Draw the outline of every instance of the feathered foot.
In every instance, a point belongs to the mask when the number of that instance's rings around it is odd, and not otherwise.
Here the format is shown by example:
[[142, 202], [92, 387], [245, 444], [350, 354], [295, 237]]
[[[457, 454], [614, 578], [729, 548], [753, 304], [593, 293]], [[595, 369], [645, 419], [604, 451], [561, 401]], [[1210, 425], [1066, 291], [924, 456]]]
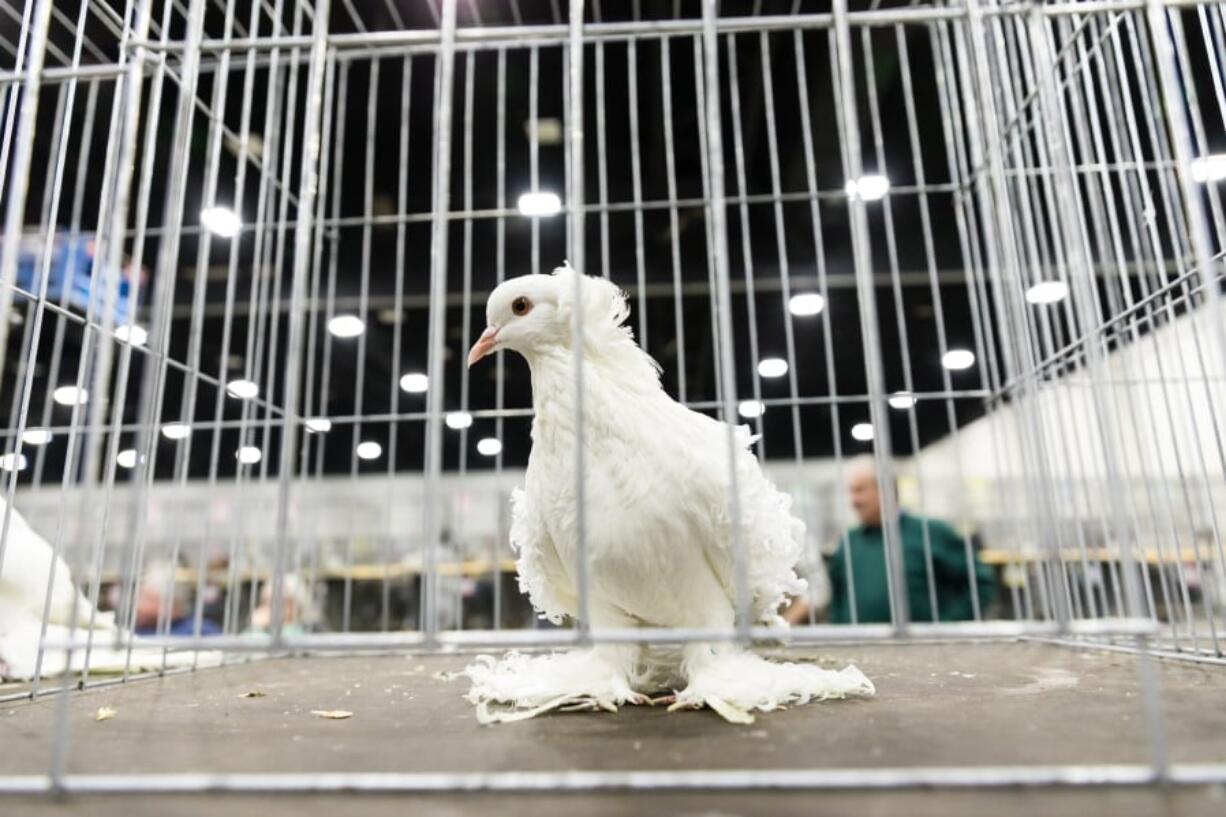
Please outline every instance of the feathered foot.
[[683, 668], [689, 683], [676, 697], [668, 711], [708, 706], [730, 722], [748, 724], [754, 721], [753, 711], [770, 711], [792, 704], [803, 704], [812, 701], [872, 696], [876, 692], [872, 682], [851, 664], [838, 672], [806, 664], [771, 662], [751, 652], [728, 646], [691, 645], [687, 647]]
[[595, 648], [534, 656], [512, 651], [500, 660], [488, 655], [481, 655], [461, 673], [473, 682], [466, 698], [477, 707], [477, 719], [484, 724], [523, 720], [554, 710], [567, 711], [604, 710], [614, 712], [622, 704], [648, 704], [650, 699], [634, 687], [638, 648], [633, 645], [602, 645]]

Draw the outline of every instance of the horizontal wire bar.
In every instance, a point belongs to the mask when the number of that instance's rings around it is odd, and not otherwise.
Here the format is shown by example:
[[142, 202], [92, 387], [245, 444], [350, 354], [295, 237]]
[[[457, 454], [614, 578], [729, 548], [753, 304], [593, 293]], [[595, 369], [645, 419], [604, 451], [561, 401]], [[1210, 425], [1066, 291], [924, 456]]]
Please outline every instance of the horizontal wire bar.
[[1226, 763], [1172, 763], [1160, 773], [1151, 765], [1138, 764], [784, 769], [642, 770], [450, 772], [229, 773], [65, 774], [53, 779], [45, 775], [16, 775], [0, 777], [0, 794], [83, 794], [225, 792], [287, 793], [292, 792], [492, 792], [515, 793], [547, 792], [696, 790], [711, 791], [759, 790], [957, 788], [1036, 786], [1086, 787], [1105, 786], [1144, 786], [1159, 783], [1198, 786], [1226, 783]]
[[[546, 647], [612, 643], [667, 644], [698, 642], [731, 642], [741, 640], [740, 629], [711, 628], [594, 628], [586, 630], [491, 630], [441, 631], [430, 637], [418, 632], [312, 634], [271, 636], [154, 636], [106, 641], [117, 649], [148, 647], [192, 652], [218, 650], [260, 653], [290, 651], [322, 652], [445, 647]], [[789, 629], [758, 626], [749, 629], [750, 640], [756, 643], [840, 643], [852, 640], [875, 641], [902, 638], [921, 640], [934, 638], [1013, 639], [1029, 635], [1151, 635], [1157, 633], [1160, 623], [1148, 619], [1102, 618], [1093, 620], [1045, 621], [994, 621], [904, 624], [814, 625], [797, 626]], [[43, 644], [48, 650], [83, 649], [87, 640], [79, 637], [72, 640], [49, 640]]]

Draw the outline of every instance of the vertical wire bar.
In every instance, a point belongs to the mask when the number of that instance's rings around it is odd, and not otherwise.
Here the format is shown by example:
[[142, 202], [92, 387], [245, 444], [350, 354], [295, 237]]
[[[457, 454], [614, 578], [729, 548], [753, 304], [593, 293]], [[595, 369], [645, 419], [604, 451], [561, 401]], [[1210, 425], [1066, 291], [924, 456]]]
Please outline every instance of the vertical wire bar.
[[647, 310], [643, 210], [639, 108], [637, 42], [632, 38], [627, 44], [628, 91], [632, 194], [635, 231], [635, 264], [638, 293], [637, 313], [638, 317], [638, 343], [644, 350], [648, 349], [648, 323]]
[[[769, 47], [769, 34], [764, 31], [759, 34], [762, 79], [766, 116], [768, 156], [769, 160], [781, 298], [780, 307], [784, 325], [785, 349], [788, 368], [788, 379], [794, 460], [798, 466], [802, 463], [804, 448], [800, 419], [797, 363], [796, 358], [794, 330], [789, 313], [791, 297], [790, 265], [782, 197], [782, 188], [777, 130], [774, 88]], [[807, 132], [807, 119], [804, 128]]]
[[[718, 301], [715, 266], [715, 249], [711, 219], [703, 218], [706, 249], [709, 310], [713, 356], [713, 377], [717, 402], [722, 394], [722, 372], [718, 312]], [[697, 117], [698, 123], [700, 167], [703, 200], [709, 200], [709, 152], [705, 116], [705, 96], [703, 54], [701, 35], [696, 35], [693, 40], [695, 96], [699, 113]]]
[[[825, 366], [828, 391], [831, 398], [830, 409], [830, 429], [836, 468], [841, 480], [843, 468], [842, 436], [840, 430], [840, 400], [838, 391], [836, 361], [833, 353], [829, 303], [829, 284], [817, 181], [812, 119], [810, 110], [806, 60], [802, 31], [797, 30], [793, 34], [798, 94], [806, 179], [819, 290], [824, 305], [821, 314], [822, 353]], [[847, 585], [850, 620], [852, 624], [858, 623], [858, 609], [855, 591], [853, 557], [850, 546], [849, 530], [841, 525], [840, 546], [845, 557], [845, 580]]]
[[567, 180], [569, 256], [573, 263], [572, 352], [575, 389], [575, 520], [577, 543], [576, 587], [578, 602], [578, 638], [584, 640], [591, 625], [588, 572], [585, 472], [584, 360], [583, 293], [585, 266], [583, 53], [584, 0], [570, 0], [568, 65], [570, 110], [570, 120], [567, 124], [570, 148]]
[[[502, 214], [506, 206], [506, 86], [507, 52], [505, 48], [498, 48], [496, 91], [496, 206], [500, 214], [496, 220], [496, 284], [502, 284], [506, 275], [506, 218]], [[498, 537], [491, 549], [491, 579], [493, 583], [493, 628], [500, 631], [502, 618], [502, 577], [501, 562], [502, 544], [510, 540], [506, 522], [507, 516], [502, 507], [503, 491], [504, 450], [501, 445], [495, 460], [496, 481], [498, 501]], [[495, 406], [498, 413], [495, 422], [495, 436], [501, 443], [504, 439], [505, 369], [504, 355], [499, 352], [496, 356]]]
[[[472, 336], [472, 275], [473, 253], [473, 210], [473, 137], [475, 78], [475, 51], [470, 50], [466, 55], [464, 93], [463, 130], [463, 207], [466, 214], [463, 220], [463, 238], [461, 316], [461, 337], [466, 339]], [[469, 426], [459, 429], [460, 444], [458, 478], [461, 485], [465, 482], [468, 471], [469, 441]], [[453, 540], [456, 547], [453, 557], [462, 563], [465, 559], [466, 539], [463, 528], [466, 514], [456, 513]], [[470, 392], [469, 367], [461, 366], [460, 411], [467, 415], [469, 410]], [[458, 591], [455, 595], [457, 608], [456, 629], [463, 629], [463, 614], [464, 594]]]
[[741, 499], [739, 494], [737, 468], [739, 454], [735, 422], [737, 403], [729, 270], [722, 123], [720, 105], [719, 46], [717, 28], [717, 0], [703, 0], [702, 13], [705, 96], [706, 140], [709, 175], [708, 213], [712, 231], [719, 338], [719, 350], [722, 390], [721, 399], [726, 429], [729, 493], [730, 547], [733, 565], [735, 610], [739, 640], [748, 643], [751, 621], [751, 591], [749, 584], [744, 533], [741, 529]]
[[[3, 140], [0, 146], [0, 197], [5, 193], [8, 175], [10, 151], [12, 147], [14, 134], [18, 119], [17, 114], [20, 107], [20, 97], [23, 87], [14, 81], [5, 85], [4, 103], [7, 109]], [[31, 16], [36, 7], [35, 3], [26, 3], [20, 22], [20, 32], [18, 36], [17, 53], [13, 71], [16, 75], [24, 70], [27, 52], [28, 40], [32, 30]], [[0, 282], [4, 278], [0, 276]]]
[[[886, 238], [888, 262], [895, 309], [895, 321], [899, 337], [899, 349], [905, 394], [912, 395], [912, 404], [905, 408], [920, 507], [924, 507], [924, 490], [921, 464], [917, 455], [920, 449], [917, 423], [915, 417], [914, 387], [911, 368], [911, 355], [905, 315], [903, 309], [904, 297], [900, 277], [897, 242], [893, 217], [892, 197], [887, 195], [881, 202]], [[884, 170], [887, 166], [885, 155], [876, 77], [873, 59], [872, 30], [866, 27], [860, 30], [861, 44], [871, 128], [877, 168]], [[939, 622], [939, 610], [935, 573], [932, 557], [930, 523], [927, 515], [920, 516], [922, 548], [931, 621]], [[978, 621], [981, 617], [978, 595], [974, 590], [975, 584], [973, 558], [967, 562], [970, 579], [973, 618]], [[969, 537], [964, 535], [967, 555], [971, 554]], [[960, 451], [955, 454], [955, 462], [961, 469]], [[910, 103], [910, 93], [908, 88], [903, 97]], [[905, 64], [901, 51], [899, 57], [900, 66]], [[959, 484], [966, 484], [959, 472]]]
[[303, 353], [304, 294], [311, 257], [311, 242], [314, 225], [314, 203], [317, 192], [320, 150], [322, 97], [327, 47], [330, 0], [319, 0], [316, 7], [309, 61], [306, 104], [299, 183], [293, 271], [289, 309], [289, 323], [282, 403], [284, 414], [281, 441], [276, 519], [276, 534], [270, 627], [274, 644], [281, 639], [282, 628], [285, 557], [289, 534], [290, 493], [298, 440], [301, 364]]
[[[17, 122], [15, 142], [16, 149], [12, 161], [12, 183], [8, 193], [8, 205], [5, 216], [4, 246], [0, 249], [0, 316], [6, 316], [0, 323], [0, 380], [3, 380], [5, 363], [7, 358], [9, 323], [7, 319], [12, 300], [13, 288], [16, 278], [19, 244], [25, 213], [26, 198], [32, 161], [42, 72], [49, 39], [50, 0], [40, 0], [34, 8], [31, 31], [30, 58], [19, 101], [15, 93], [10, 94], [12, 106], [20, 105], [20, 117]], [[5, 509], [5, 532], [10, 511]], [[3, 542], [0, 542], [0, 555], [3, 555]]]
[[[434, 641], [437, 632], [436, 601], [437, 586], [436, 553], [440, 531], [439, 503], [442, 462], [442, 422], [443, 418], [446, 286], [449, 229], [450, 175], [456, 20], [456, 0], [443, 0], [436, 90], [434, 132], [434, 176], [429, 314], [428, 413], [426, 424], [426, 469], [423, 502], [423, 529], [425, 556], [422, 576], [423, 630], [427, 645]], [[536, 154], [536, 145], [533, 139], [532, 154]]]
[[[540, 193], [539, 158], [539, 47], [534, 45], [529, 48], [529, 150], [530, 176], [530, 192]], [[539, 217], [534, 215], [531, 219], [531, 273], [540, 273], [540, 226]]]
[[[403, 304], [405, 278], [407, 274], [406, 247], [406, 224], [402, 219], [397, 222], [394, 296], [396, 305], [393, 332], [391, 381], [389, 385], [389, 402], [393, 415], [400, 415], [400, 395], [399, 380], [401, 376], [404, 311]], [[404, 55], [402, 65], [398, 159], [397, 211], [402, 217], [408, 212], [409, 153], [410, 135], [412, 55]], [[394, 420], [389, 424], [388, 493], [386, 500], [390, 508], [394, 506], [394, 482], [398, 452], [398, 438], [399, 422]], [[386, 632], [390, 625], [390, 586], [391, 552], [385, 552], [385, 571], [381, 604], [381, 629]], [[394, 528], [389, 512], [388, 537], [392, 536]]]
[[[373, 226], [374, 184], [378, 98], [381, 59], [373, 55], [369, 61], [369, 69], [367, 89], [366, 129], [364, 143], [363, 198], [358, 315], [364, 323], [369, 322], [369, 292], [372, 255], [371, 247]], [[354, 379], [353, 415], [357, 418], [351, 427], [350, 483], [355, 492], [359, 483], [359, 460], [357, 450], [362, 441], [365, 382], [365, 370], [367, 366], [367, 331], [362, 331], [357, 340]], [[354, 537], [352, 530], [346, 544], [346, 598], [345, 607], [349, 608], [352, 602], [353, 568], [352, 546]], [[347, 608], [343, 613], [347, 632], [352, 612]]]
[[[883, 362], [878, 326], [875, 285], [872, 266], [867, 210], [863, 197], [849, 196], [848, 206], [851, 224], [853, 254], [869, 399], [870, 418], [874, 431], [874, 457], [881, 500], [888, 580], [892, 600], [892, 621], [896, 628], [904, 628], [910, 619], [909, 607], [893, 475], [892, 449], [885, 397]], [[862, 177], [860, 137], [852, 62], [852, 47], [846, 0], [833, 0], [834, 40], [843, 112], [841, 124], [844, 167], [848, 180]]]
[[[235, 175], [234, 198], [234, 210], [241, 215], [245, 192], [255, 80], [255, 49], [247, 51], [244, 68], [243, 99], [240, 112], [239, 143]], [[233, 332], [233, 315], [237, 289], [238, 268], [241, 240], [232, 240], [228, 256], [222, 332], [217, 374], [218, 383], [225, 383]], [[228, 634], [237, 629], [237, 622], [231, 622], [231, 598], [238, 583], [235, 546], [238, 537], [232, 537], [227, 556], [228, 577], [226, 584], [227, 601], [223, 613], [222, 630]], [[216, 489], [220, 458], [221, 429], [217, 428], [212, 435], [209, 458], [208, 483], [210, 492]], [[224, 415], [225, 389], [219, 388], [215, 394], [213, 414], [215, 423], [219, 423]], [[203, 604], [198, 595], [192, 628], [200, 628], [203, 616]], [[253, 36], [258, 36], [260, 19], [258, 9], [252, 8], [250, 30]], [[211, 515], [205, 515], [205, 542], [211, 537]]]
[[[730, 111], [733, 127], [733, 138], [739, 208], [743, 274], [745, 282], [751, 381], [751, 392], [756, 405], [761, 406], [761, 386], [757, 371], [759, 362], [757, 316], [752, 243], [750, 232], [745, 158], [740, 101], [740, 87], [736, 46], [736, 35], [730, 34], [726, 36], [727, 58], [729, 69]], [[753, 418], [754, 429], [759, 438], [757, 452], [760, 459], [765, 459], [765, 445], [763, 423], [764, 410]]]
[[674, 319], [676, 328], [677, 370], [678, 374], [678, 400], [684, 405], [687, 401], [687, 388], [685, 328], [683, 303], [680, 243], [680, 231], [677, 204], [677, 187], [673, 120], [670, 39], [666, 37], [661, 39], [661, 88], [666, 168], [667, 194], [669, 202], [670, 242], [673, 282]]
[[[606, 141], [607, 137], [605, 93], [605, 50], [603, 41], [598, 41], [595, 45], [595, 81], [597, 145], [598, 199], [600, 206], [601, 260], [601, 274], [607, 280], [610, 276], [610, 250], [608, 200], [608, 169]], [[599, 7], [594, 5], [595, 18], [599, 23]]]
[[[194, 418], [201, 365], [201, 354], [204, 331], [204, 310], [212, 241], [207, 231], [198, 237], [195, 272], [196, 280], [191, 309], [187, 364], [189, 369], [181, 398], [180, 417], [189, 420]], [[222, 145], [223, 118], [219, 116], [210, 120], [208, 139], [205, 152], [208, 162], [201, 198], [201, 211], [215, 206]], [[203, 618], [203, 597], [207, 572], [207, 537], [201, 539], [197, 555], [193, 626], [193, 634], [200, 637]], [[219, 69], [214, 79], [211, 107], [214, 111], [225, 112], [229, 81], [229, 49], [225, 49], [220, 56]], [[177, 446], [176, 478], [181, 492], [186, 489], [193, 440], [190, 436]], [[171, 566], [178, 565], [181, 548], [183, 528], [176, 525], [172, 545]], [[227, 0], [223, 40], [230, 41], [234, 24], [233, 0]], [[177, 585], [172, 581], [164, 598], [166, 607], [173, 611]], [[224, 372], [216, 388], [219, 398], [226, 390]], [[163, 649], [162, 670], [167, 668], [169, 650]], [[214, 440], [221, 435], [220, 429], [213, 431]]]

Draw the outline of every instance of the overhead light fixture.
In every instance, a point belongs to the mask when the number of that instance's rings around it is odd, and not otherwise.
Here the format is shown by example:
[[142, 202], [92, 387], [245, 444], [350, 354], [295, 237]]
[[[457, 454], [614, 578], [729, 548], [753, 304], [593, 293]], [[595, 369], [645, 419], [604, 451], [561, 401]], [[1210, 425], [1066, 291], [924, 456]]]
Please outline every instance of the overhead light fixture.
[[823, 310], [825, 303], [825, 298], [817, 293], [799, 293], [790, 297], [788, 306], [790, 313], [795, 316], [804, 317], [817, 315]]
[[761, 401], [753, 400], [745, 400], [738, 403], [738, 414], [742, 417], [749, 419], [761, 417], [765, 411], [765, 406]]
[[74, 386], [63, 386], [55, 389], [53, 393], [53, 401], [62, 406], [85, 405], [88, 401], [88, 392], [86, 389]]
[[259, 385], [253, 381], [245, 379], [236, 379], [227, 383], [226, 388], [228, 394], [233, 397], [239, 399], [246, 400], [255, 398], [259, 393]]
[[467, 412], [450, 412], [445, 417], [445, 422], [448, 427], [454, 430], [461, 430], [469, 428], [473, 423], [473, 418], [471, 414]]
[[1064, 281], [1054, 280], [1050, 280], [1037, 283], [1027, 289], [1024, 296], [1028, 302], [1034, 304], [1048, 304], [1058, 302], [1066, 298], [1069, 291], [1068, 285]]
[[39, 446], [47, 444], [52, 440], [53, 436], [49, 429], [41, 428], [30, 428], [21, 433], [21, 439], [24, 444], [32, 446]]
[[162, 435], [169, 440], [181, 440], [187, 438], [191, 433], [191, 429], [190, 425], [180, 422], [172, 422], [164, 425], [161, 430]]
[[135, 324], [124, 324], [115, 328], [114, 333], [115, 338], [121, 342], [130, 344], [135, 347], [141, 347], [145, 345], [148, 338], [148, 334], [147, 330], [140, 326]]
[[1190, 165], [1191, 178], [1195, 181], [1201, 183], [1206, 183], [1226, 180], [1226, 154], [1214, 154], [1193, 159]]
[[127, 469], [131, 469], [135, 467], [137, 463], [137, 453], [135, 449], [125, 449], [117, 453], [116, 458], [116, 463], [121, 467]]
[[242, 221], [234, 211], [226, 207], [216, 206], [202, 210], [200, 218], [204, 227], [214, 234], [224, 238], [232, 238], [238, 234], [242, 227]]
[[382, 454], [383, 449], [379, 442], [371, 441], [363, 441], [357, 445], [356, 452], [358, 458], [368, 461], [378, 459]]
[[404, 374], [400, 379], [399, 384], [401, 389], [407, 393], [417, 394], [426, 392], [428, 390], [429, 382], [427, 375], [417, 372]]
[[262, 452], [260, 448], [253, 446], [242, 446], [236, 453], [236, 459], [242, 464], [258, 464], [262, 459]]
[[874, 430], [872, 424], [868, 423], [857, 423], [851, 427], [851, 434], [853, 438], [859, 441], [864, 442], [872, 441], [874, 438]]
[[971, 351], [964, 349], [950, 349], [942, 356], [942, 366], [949, 370], [964, 370], [969, 368], [975, 364], [975, 356]]
[[363, 320], [355, 315], [339, 315], [332, 318], [328, 323], [328, 330], [333, 336], [344, 339], [360, 336], [365, 331], [365, 324]]
[[845, 193], [852, 198], [858, 197], [866, 201], [873, 201], [882, 199], [888, 192], [891, 184], [886, 176], [878, 174], [866, 174], [857, 179], [848, 180], [845, 186]]
[[491, 457], [496, 456], [502, 452], [503, 446], [499, 439], [490, 437], [492, 438], [484, 438], [478, 441], [477, 446], [477, 452], [484, 456]]
[[325, 433], [331, 430], [332, 426], [332, 420], [324, 418], [310, 418], [305, 421], [305, 428], [310, 433]]
[[912, 393], [905, 391], [899, 391], [891, 395], [887, 401], [889, 406], [894, 409], [903, 410], [912, 408], [917, 403], [917, 399]]
[[0, 470], [12, 472], [19, 472], [25, 470], [28, 464], [28, 459], [24, 454], [8, 453], [0, 456]]
[[547, 217], [557, 215], [561, 210], [561, 200], [556, 194], [549, 192], [529, 192], [521, 195], [518, 199], [518, 208], [521, 214], [530, 217]]
[[784, 360], [780, 358], [771, 357], [760, 360], [757, 368], [759, 375], [764, 378], [778, 378], [786, 375], [789, 369], [788, 363]]

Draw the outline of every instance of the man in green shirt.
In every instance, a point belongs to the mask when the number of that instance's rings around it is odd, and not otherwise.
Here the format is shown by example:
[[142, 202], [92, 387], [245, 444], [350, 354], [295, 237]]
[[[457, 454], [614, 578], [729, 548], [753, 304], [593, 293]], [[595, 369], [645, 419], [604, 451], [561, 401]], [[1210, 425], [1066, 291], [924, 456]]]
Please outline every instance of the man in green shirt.
[[[996, 593], [994, 572], [978, 560], [968, 540], [955, 532], [947, 523], [899, 512], [899, 526], [911, 622], [965, 621], [975, 618], [974, 596], [978, 596], [980, 617]], [[850, 502], [862, 524], [846, 533], [829, 563], [832, 593], [830, 617], [831, 623], [890, 623], [891, 617], [881, 503], [874, 463], [871, 457], [853, 459], [846, 470], [846, 481]]]

